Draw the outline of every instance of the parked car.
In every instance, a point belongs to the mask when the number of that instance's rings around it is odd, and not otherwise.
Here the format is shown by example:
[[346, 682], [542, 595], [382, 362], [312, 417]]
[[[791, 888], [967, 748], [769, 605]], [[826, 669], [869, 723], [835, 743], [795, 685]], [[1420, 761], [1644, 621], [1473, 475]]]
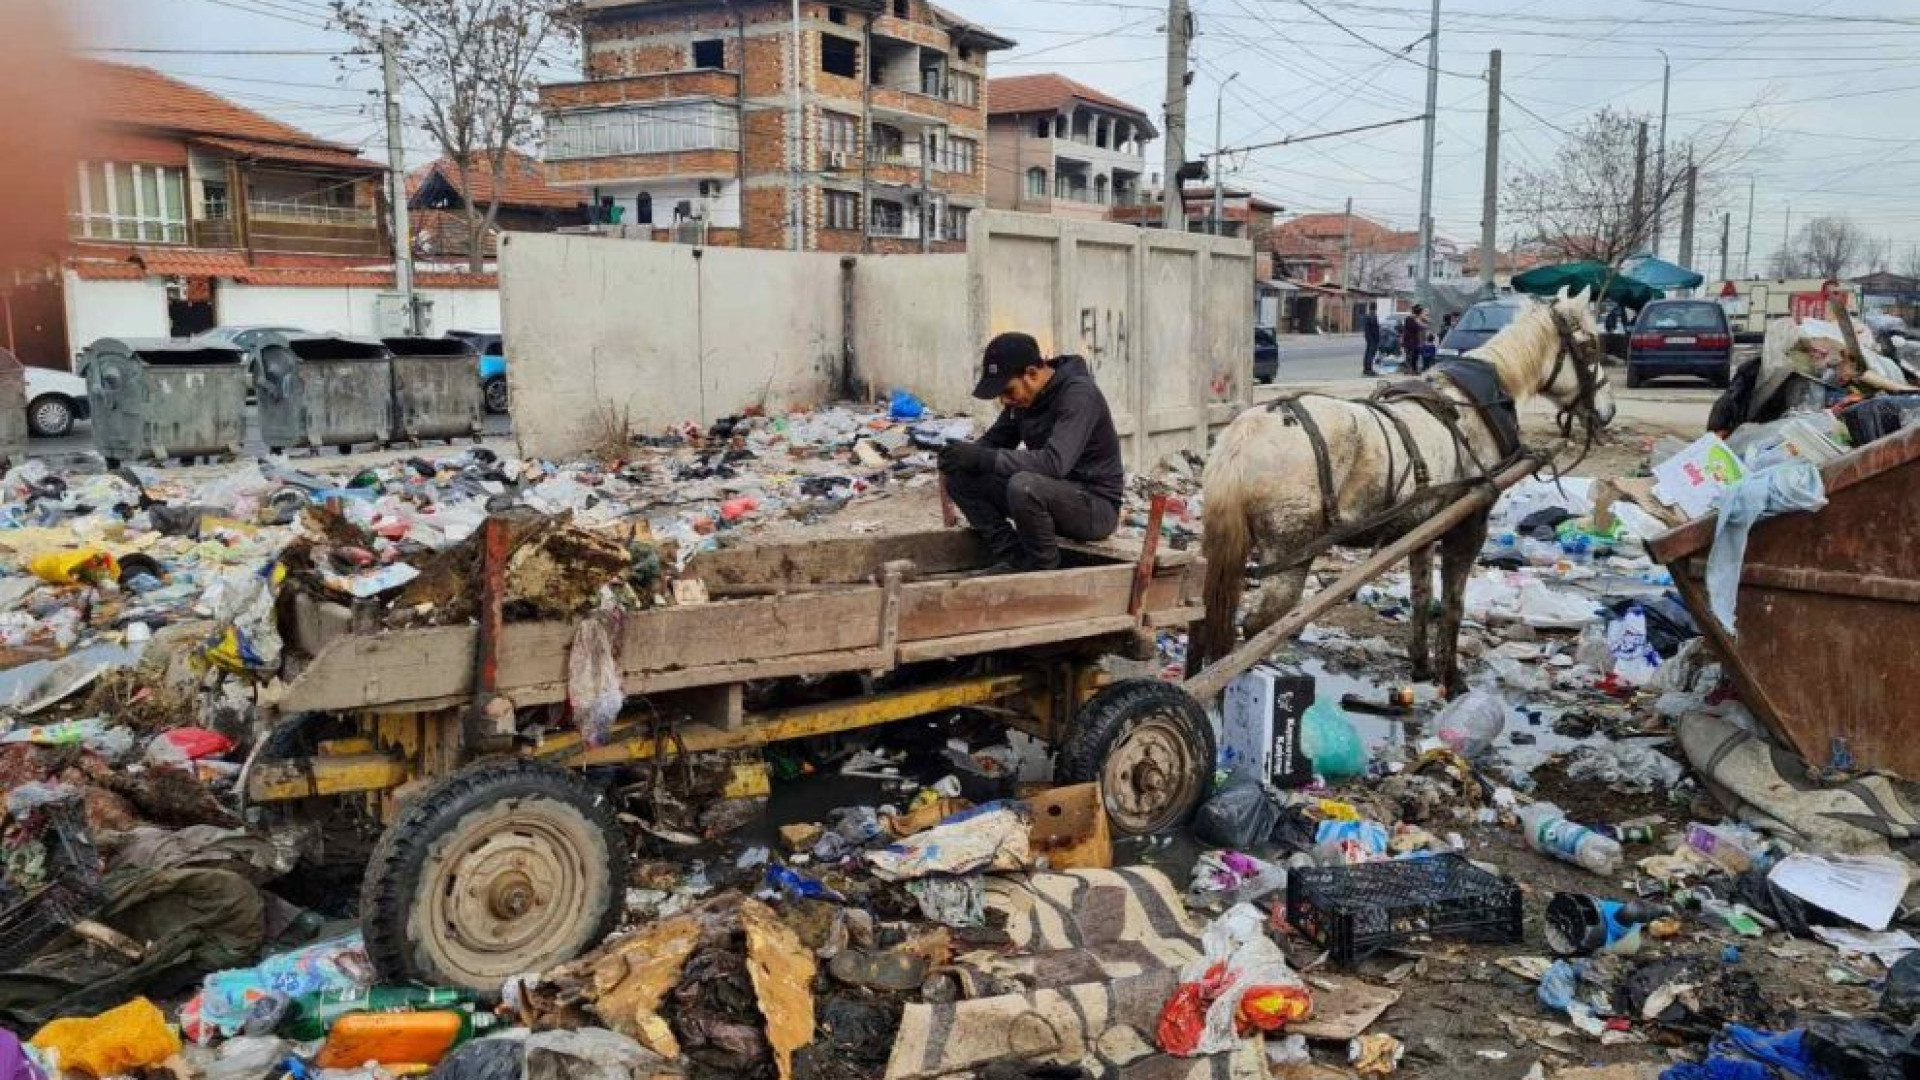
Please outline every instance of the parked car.
[[448, 338], [460, 340], [472, 346], [479, 355], [478, 375], [481, 380], [485, 407], [490, 414], [503, 414], [509, 411], [509, 398], [506, 374], [507, 366], [502, 335], [492, 332], [457, 330], [450, 330], [444, 335]]
[[1630, 337], [1627, 367], [1627, 386], [1640, 387], [1652, 378], [1679, 375], [1701, 378], [1720, 388], [1731, 381], [1734, 334], [1723, 307], [1718, 302], [1694, 300], [1666, 300], [1649, 302], [1639, 315]]
[[1254, 331], [1254, 356], [1253, 373], [1256, 382], [1260, 384], [1272, 384], [1277, 378], [1280, 354], [1276, 330], [1266, 327], [1256, 327]]
[[70, 434], [76, 421], [90, 418], [90, 407], [86, 380], [76, 375], [28, 365], [25, 369], [25, 390], [27, 418], [30, 434], [37, 437], [60, 437]]
[[237, 349], [245, 355], [248, 366], [249, 386], [256, 382], [261, 372], [262, 351], [275, 338], [281, 336], [311, 336], [315, 331], [285, 326], [257, 325], [217, 326], [189, 339], [192, 343], [208, 346]]
[[1380, 339], [1377, 356], [1398, 356], [1401, 350], [1400, 335], [1400, 328], [1406, 317], [1404, 313], [1390, 313], [1379, 316], [1380, 332]]
[[1439, 353], [1457, 355], [1464, 354], [1485, 344], [1514, 321], [1522, 309], [1523, 300], [1510, 297], [1476, 302], [1457, 321], [1438, 346]]

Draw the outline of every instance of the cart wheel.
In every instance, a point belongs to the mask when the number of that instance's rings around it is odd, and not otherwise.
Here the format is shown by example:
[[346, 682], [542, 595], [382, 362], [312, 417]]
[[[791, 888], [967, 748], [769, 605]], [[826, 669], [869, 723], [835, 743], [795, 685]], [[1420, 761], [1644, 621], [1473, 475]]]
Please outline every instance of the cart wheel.
[[628, 851], [605, 793], [565, 770], [532, 762], [499, 759], [474, 765], [448, 776], [409, 801], [378, 842], [362, 886], [361, 918], [368, 955], [383, 979], [498, 993], [507, 978], [569, 960], [600, 942], [613, 928], [624, 892]]
[[1061, 753], [1061, 770], [1067, 783], [1100, 782], [1107, 811], [1116, 832], [1126, 835], [1154, 834], [1184, 824], [1204, 798], [1216, 761], [1215, 737], [1204, 709], [1179, 686], [1153, 680], [1131, 678], [1104, 688], [1081, 707]]

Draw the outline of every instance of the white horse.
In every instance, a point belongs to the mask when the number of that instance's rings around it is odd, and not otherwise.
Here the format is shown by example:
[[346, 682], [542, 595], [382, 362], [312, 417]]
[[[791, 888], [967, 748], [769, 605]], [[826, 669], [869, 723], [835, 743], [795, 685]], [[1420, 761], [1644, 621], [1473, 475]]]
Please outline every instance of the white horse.
[[[1435, 514], [1520, 450], [1517, 419], [1503, 432], [1514, 405], [1541, 394], [1558, 406], [1564, 432], [1577, 423], [1591, 434], [1614, 418], [1614, 403], [1601, 361], [1600, 338], [1584, 293], [1569, 297], [1564, 291], [1555, 301], [1527, 305], [1515, 321], [1459, 365], [1443, 365], [1421, 383], [1411, 379], [1366, 402], [1311, 394], [1244, 412], [1222, 434], [1204, 472], [1206, 620], [1190, 646], [1189, 672], [1198, 671], [1206, 658], [1230, 652], [1250, 555], [1259, 562], [1263, 578], [1245, 622], [1249, 636], [1277, 621], [1299, 602], [1314, 556], [1331, 545], [1376, 546], [1389, 542]], [[1450, 690], [1459, 688], [1456, 650], [1465, 586], [1487, 533], [1488, 512], [1481, 512], [1445, 534], [1438, 543], [1443, 559], [1443, 611], [1436, 653], [1428, 651], [1428, 613], [1432, 590], [1432, 548], [1411, 555], [1413, 634], [1410, 652], [1417, 678], [1437, 673]]]

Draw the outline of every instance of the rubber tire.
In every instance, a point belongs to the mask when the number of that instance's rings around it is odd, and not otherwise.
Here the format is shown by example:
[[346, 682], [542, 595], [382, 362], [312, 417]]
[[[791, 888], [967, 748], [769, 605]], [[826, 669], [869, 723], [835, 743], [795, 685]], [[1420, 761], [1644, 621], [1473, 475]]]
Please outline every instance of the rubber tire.
[[1629, 389], [1634, 389], [1641, 388], [1645, 383], [1645, 378], [1637, 372], [1630, 363], [1627, 367], [1626, 378], [1626, 384]]
[[[31, 434], [37, 437], [52, 438], [64, 437], [72, 432], [76, 418], [76, 410], [72, 399], [58, 393], [47, 393], [37, 397], [27, 405], [28, 428]], [[64, 423], [51, 427], [43, 425], [38, 414], [41, 406], [58, 405], [64, 410]]]
[[1103, 688], [1081, 706], [1061, 750], [1058, 773], [1063, 783], [1085, 783], [1101, 781], [1106, 759], [1138, 719], [1171, 710], [1181, 718], [1180, 728], [1196, 767], [1190, 795], [1147, 828], [1135, 833], [1108, 813], [1113, 830], [1120, 835], [1153, 835], [1185, 824], [1206, 797], [1218, 757], [1214, 730], [1203, 706], [1177, 685], [1151, 679], [1126, 679]]
[[[510, 402], [505, 378], [497, 376], [485, 380], [482, 386], [484, 407], [486, 412], [493, 415], [502, 415], [510, 412]], [[495, 402], [496, 393], [500, 403]]]
[[382, 983], [464, 987], [488, 995], [498, 995], [506, 975], [480, 985], [440, 965], [428, 951], [429, 941], [410, 927], [417, 892], [437, 842], [452, 833], [471, 815], [493, 811], [504, 801], [519, 800], [558, 804], [583, 818], [604, 844], [601, 880], [589, 883], [589, 897], [571, 948], [527, 963], [519, 970], [536, 971], [569, 960], [599, 944], [614, 928], [624, 905], [628, 865], [627, 842], [605, 791], [569, 771], [540, 763], [515, 759], [480, 762], [453, 773], [409, 800], [381, 837], [370, 860], [361, 893], [361, 919], [366, 951]]

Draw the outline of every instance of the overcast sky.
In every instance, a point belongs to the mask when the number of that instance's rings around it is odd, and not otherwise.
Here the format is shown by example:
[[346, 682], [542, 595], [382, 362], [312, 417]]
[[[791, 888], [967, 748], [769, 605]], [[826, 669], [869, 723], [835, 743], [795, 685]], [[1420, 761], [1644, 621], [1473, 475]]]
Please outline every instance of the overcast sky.
[[[1620, 0], [1589, 4], [1549, 0], [1442, 0], [1435, 213], [1440, 233], [1471, 244], [1479, 238], [1489, 49], [1503, 50], [1507, 94], [1502, 152], [1504, 170], [1545, 162], [1580, 119], [1607, 104], [1658, 116], [1663, 47], [1672, 59], [1670, 142], [1737, 122], [1737, 137], [1761, 150], [1726, 176], [1723, 197], [1701, 208], [1698, 249], [1717, 253], [1720, 211], [1732, 212], [1734, 270], [1745, 245], [1748, 180], [1756, 187], [1752, 246], [1755, 269], [1780, 242], [1788, 222], [1837, 211], [1897, 245], [1895, 264], [1920, 247], [1920, 201], [1911, 178], [1920, 159], [1920, 137], [1906, 135], [1920, 111], [1920, 5], [1906, 0]], [[1223, 143], [1229, 147], [1419, 115], [1424, 104], [1427, 4], [1402, 0], [1193, 0], [1200, 33], [1194, 45], [1189, 157], [1213, 148], [1217, 95], [1226, 77]], [[326, 25], [324, 0], [95, 0], [78, 34], [90, 47], [192, 51], [106, 56], [160, 68], [312, 132], [384, 156], [378, 113], [367, 104], [380, 79], [372, 66], [344, 75], [328, 54], [353, 43]], [[1164, 6], [1144, 0], [941, 0], [942, 5], [1020, 42], [992, 59], [993, 74], [1059, 72], [1135, 103], [1160, 119], [1164, 94]], [[1236, 155], [1230, 182], [1248, 185], [1294, 212], [1338, 211], [1350, 196], [1357, 212], [1402, 229], [1417, 225], [1421, 124]], [[314, 50], [315, 56], [215, 55], [218, 50]], [[412, 131], [409, 160], [433, 156], [424, 134]], [[1711, 274], [1717, 254], [1695, 260]], [[1667, 254], [1677, 248], [1677, 229], [1668, 231]], [[1503, 222], [1503, 246], [1517, 233]]]

